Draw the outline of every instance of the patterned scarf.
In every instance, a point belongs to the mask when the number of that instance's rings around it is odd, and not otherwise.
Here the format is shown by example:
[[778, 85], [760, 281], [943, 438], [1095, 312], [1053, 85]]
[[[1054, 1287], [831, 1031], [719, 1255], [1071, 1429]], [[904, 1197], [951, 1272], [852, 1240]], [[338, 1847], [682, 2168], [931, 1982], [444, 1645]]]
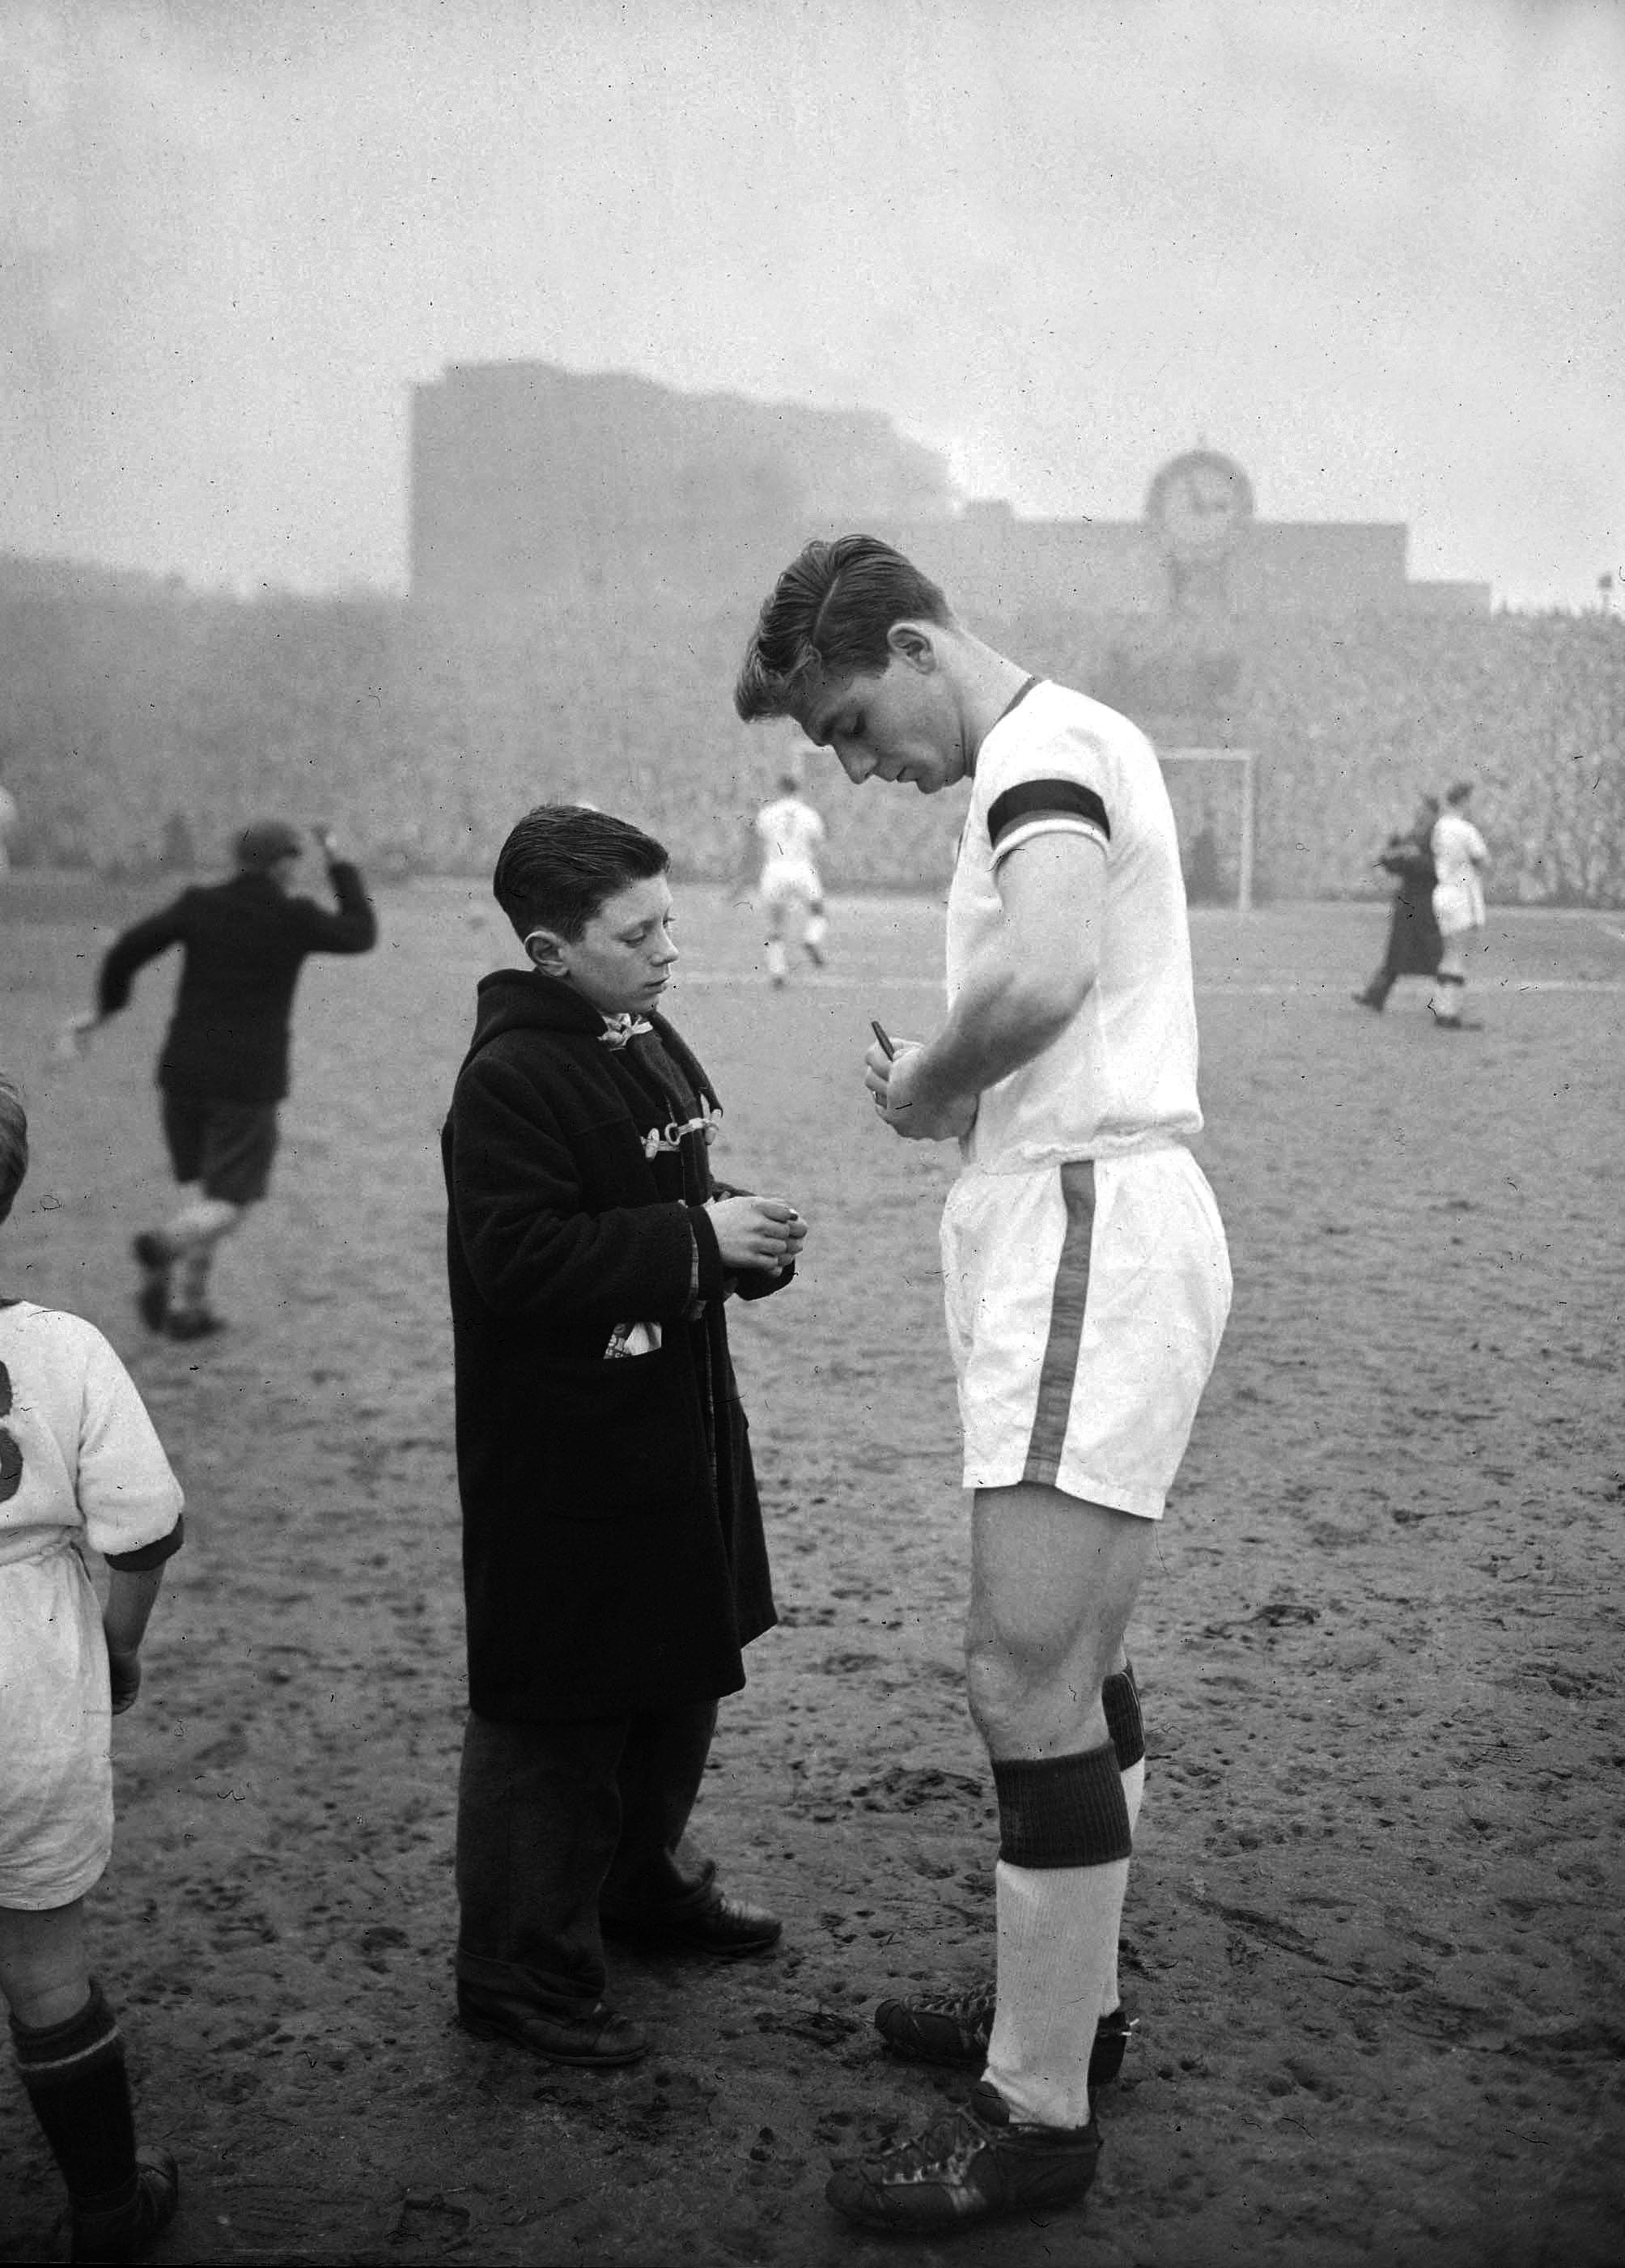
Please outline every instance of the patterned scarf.
[[635, 1017], [631, 1012], [621, 1012], [617, 1014], [605, 1017], [606, 1028], [599, 1035], [601, 1042], [615, 1051], [624, 1048], [632, 1038], [651, 1032], [653, 1027], [648, 1020]]

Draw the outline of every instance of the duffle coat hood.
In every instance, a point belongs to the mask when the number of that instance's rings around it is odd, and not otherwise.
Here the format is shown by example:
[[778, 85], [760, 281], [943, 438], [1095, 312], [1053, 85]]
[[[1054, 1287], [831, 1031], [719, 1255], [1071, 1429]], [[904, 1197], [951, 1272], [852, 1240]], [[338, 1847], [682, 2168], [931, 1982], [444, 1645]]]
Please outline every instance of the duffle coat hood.
[[[534, 971], [505, 969], [480, 982], [475, 1028], [443, 1131], [471, 1707], [502, 1720], [577, 1719], [670, 1707], [738, 1690], [745, 1683], [741, 1648], [776, 1621], [758, 1496], [726, 1339], [724, 1270], [704, 1203], [727, 1191], [711, 1178], [705, 1121], [719, 1108], [705, 1072], [664, 1018], [614, 1045], [598, 1011], [570, 985]], [[736, 1286], [747, 1298], [783, 1288], [784, 1277], [744, 1274]], [[629, 1325], [649, 1326], [631, 1342], [654, 1350], [610, 1357], [610, 1343]]]

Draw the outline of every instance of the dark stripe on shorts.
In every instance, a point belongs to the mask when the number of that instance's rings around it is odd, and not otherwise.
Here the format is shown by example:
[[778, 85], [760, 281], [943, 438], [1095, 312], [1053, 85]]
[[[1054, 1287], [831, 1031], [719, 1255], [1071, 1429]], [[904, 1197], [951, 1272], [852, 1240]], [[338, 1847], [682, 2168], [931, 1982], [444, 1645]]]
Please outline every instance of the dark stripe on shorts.
[[1036, 817], [1066, 816], [1082, 819], [1110, 840], [1111, 829], [1104, 801], [1096, 792], [1071, 780], [1053, 779], [1021, 783], [997, 797], [989, 808], [988, 824], [991, 843], [996, 850], [1002, 837], [1013, 827]]
[[1095, 1174], [1092, 1160], [1069, 1162], [1059, 1169], [1066, 1222], [1053, 1286], [1050, 1319], [1023, 1481], [1052, 1487], [1056, 1483], [1068, 1427], [1084, 1328], [1095, 1207]]

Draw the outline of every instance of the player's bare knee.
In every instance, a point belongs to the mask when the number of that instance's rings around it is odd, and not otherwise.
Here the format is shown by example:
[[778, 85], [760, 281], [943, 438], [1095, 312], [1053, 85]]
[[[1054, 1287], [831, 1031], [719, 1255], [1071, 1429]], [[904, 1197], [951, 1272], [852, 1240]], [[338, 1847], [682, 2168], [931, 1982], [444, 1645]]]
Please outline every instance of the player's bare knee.
[[1088, 1744], [1086, 1734], [1099, 1710], [1099, 1683], [1068, 1653], [1058, 1656], [1050, 1647], [1025, 1647], [985, 1634], [967, 1638], [967, 1695], [972, 1719], [993, 1754], [1026, 1754]]

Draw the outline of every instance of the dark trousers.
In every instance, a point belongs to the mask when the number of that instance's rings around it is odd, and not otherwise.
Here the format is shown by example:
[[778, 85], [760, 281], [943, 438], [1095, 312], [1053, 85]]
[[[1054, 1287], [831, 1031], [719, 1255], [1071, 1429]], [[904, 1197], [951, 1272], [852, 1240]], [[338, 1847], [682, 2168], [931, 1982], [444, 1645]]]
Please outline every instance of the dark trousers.
[[572, 1722], [500, 1722], [469, 1714], [460, 1775], [456, 1866], [460, 1924], [455, 1969], [460, 1980], [568, 2014], [584, 2014], [599, 2000], [606, 1983], [600, 1914], [622, 1922], [667, 1916], [706, 1904], [717, 1868], [694, 1848], [686, 1831], [716, 1726], [716, 1704], [709, 1701], [665, 1712]]

